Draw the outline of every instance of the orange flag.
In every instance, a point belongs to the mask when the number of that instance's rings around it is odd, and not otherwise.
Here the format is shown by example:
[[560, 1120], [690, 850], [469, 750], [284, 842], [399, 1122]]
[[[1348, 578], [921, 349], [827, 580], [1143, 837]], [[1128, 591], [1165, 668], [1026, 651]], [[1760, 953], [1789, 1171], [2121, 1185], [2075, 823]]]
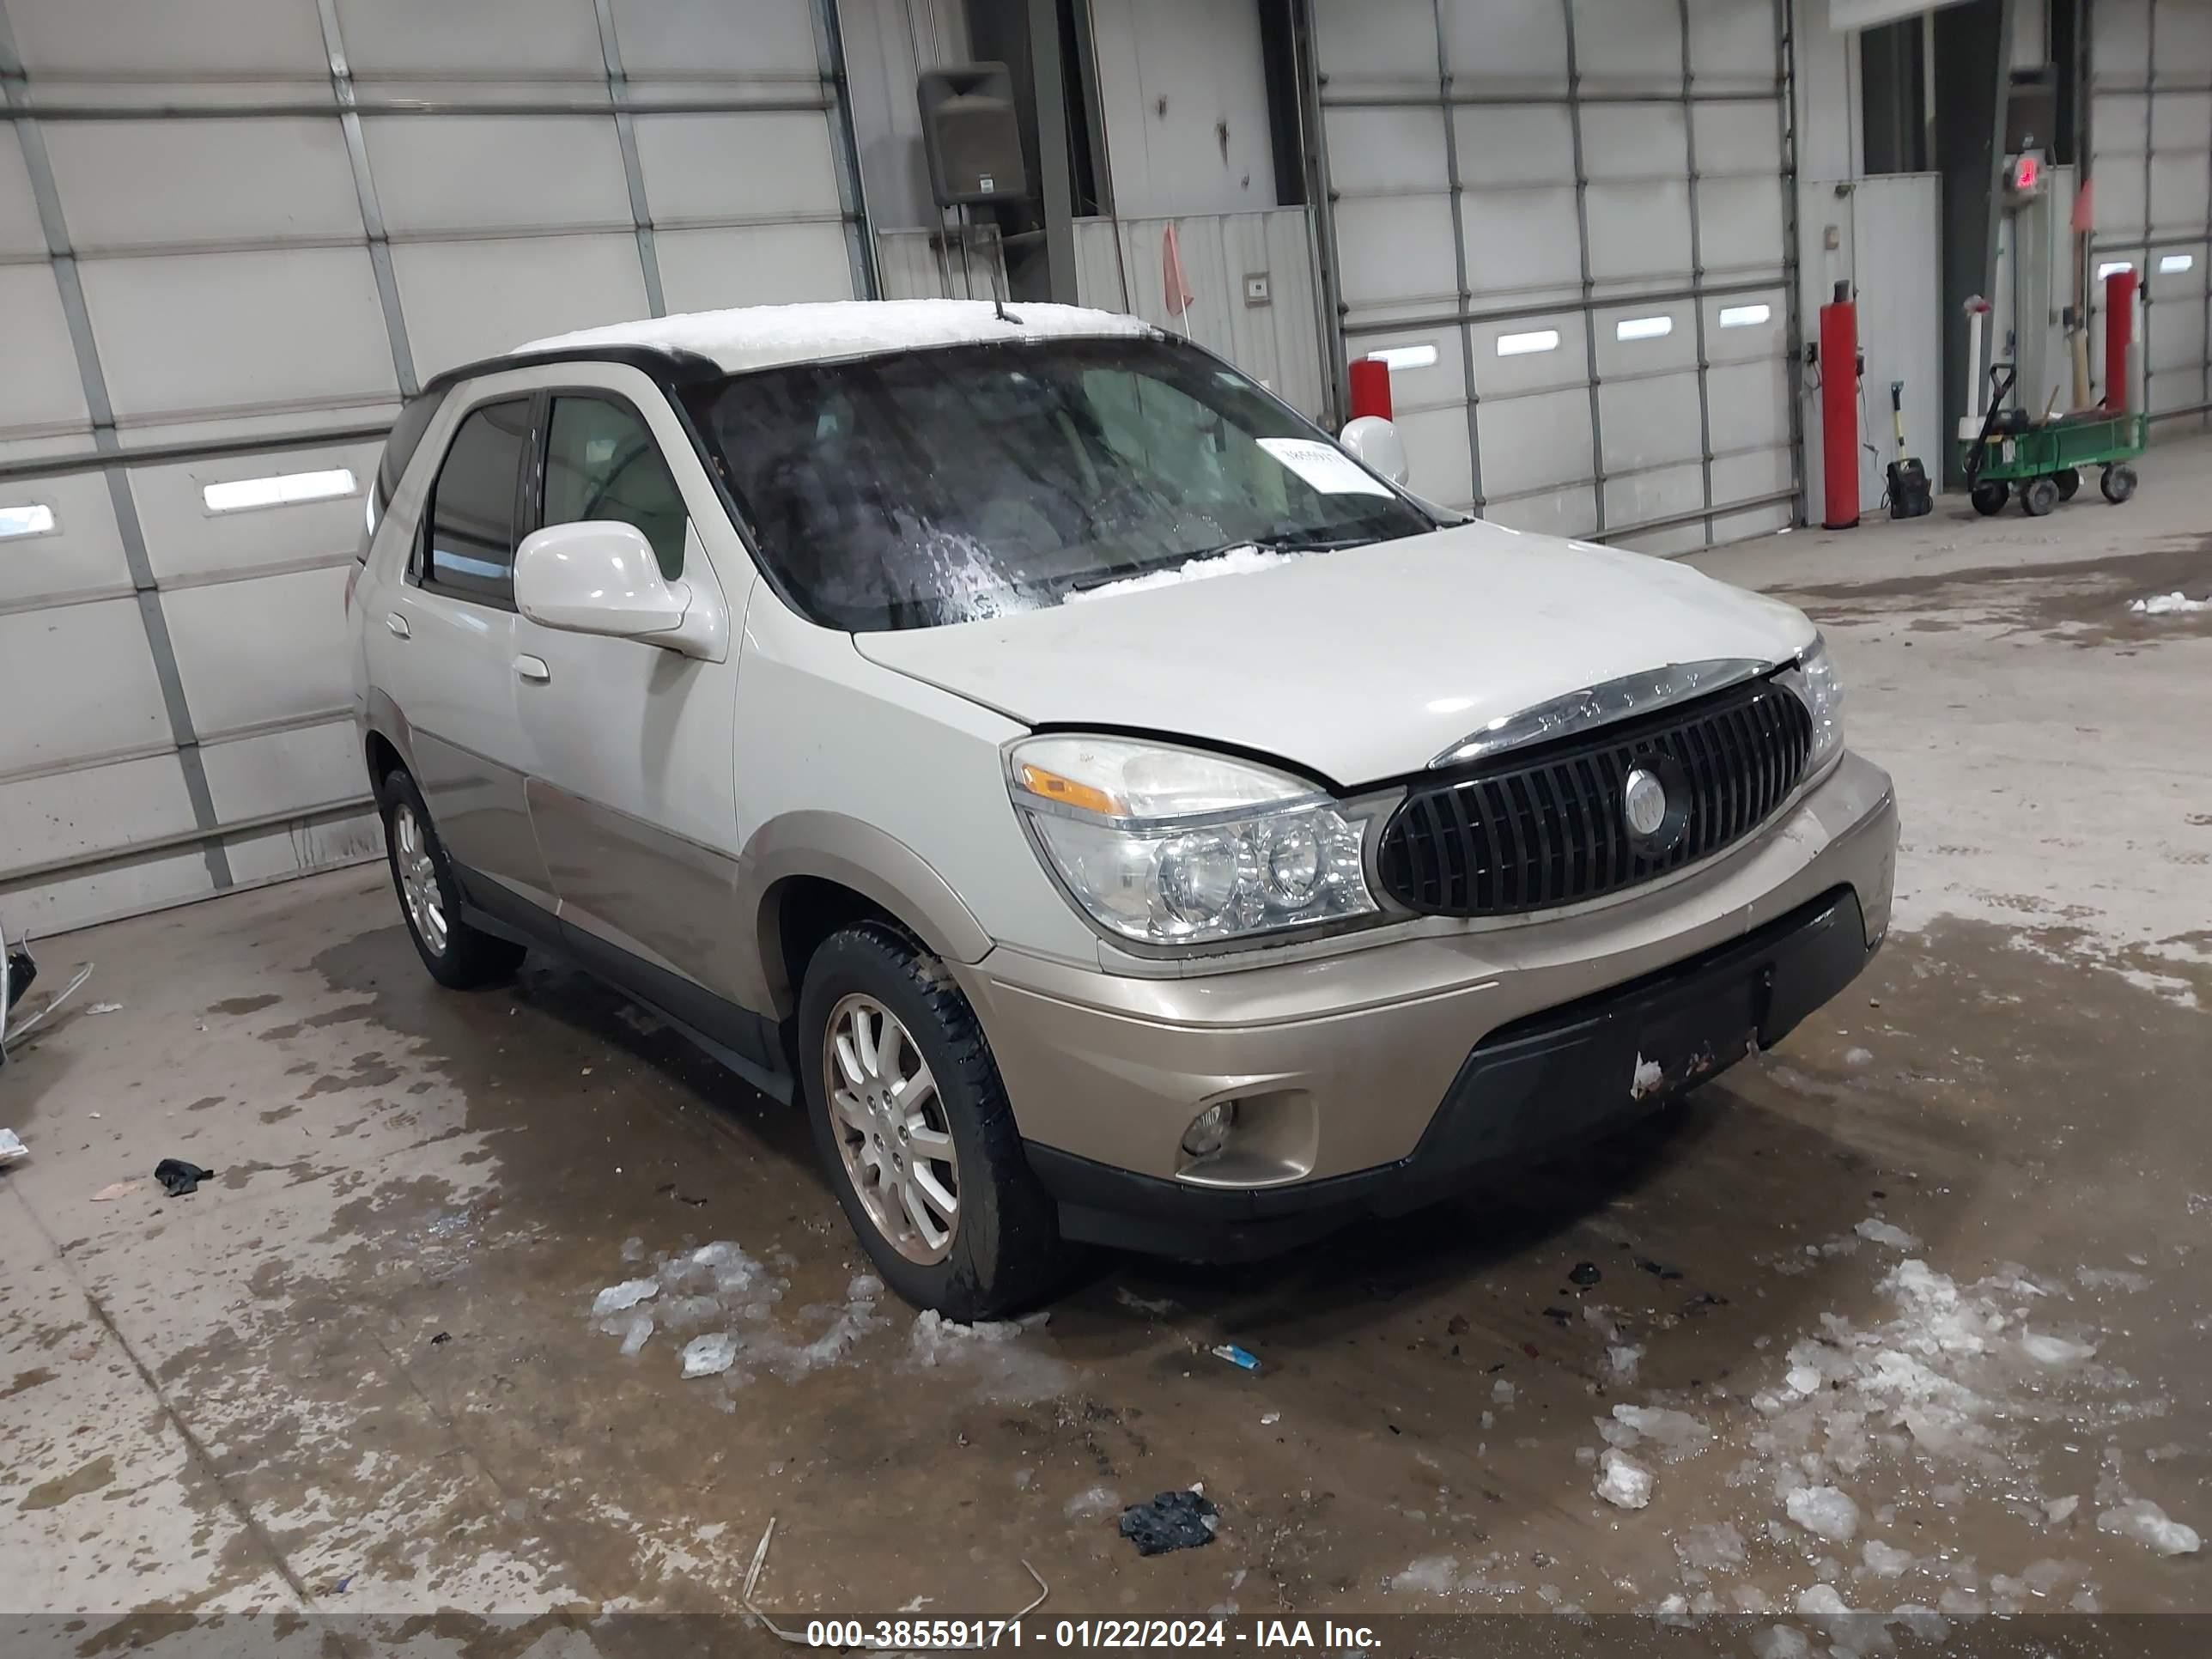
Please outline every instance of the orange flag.
[[1164, 232], [1163, 257], [1164, 301], [1166, 308], [1170, 314], [1187, 319], [1186, 313], [1196, 297], [1188, 286], [1175, 224], [1170, 221]]

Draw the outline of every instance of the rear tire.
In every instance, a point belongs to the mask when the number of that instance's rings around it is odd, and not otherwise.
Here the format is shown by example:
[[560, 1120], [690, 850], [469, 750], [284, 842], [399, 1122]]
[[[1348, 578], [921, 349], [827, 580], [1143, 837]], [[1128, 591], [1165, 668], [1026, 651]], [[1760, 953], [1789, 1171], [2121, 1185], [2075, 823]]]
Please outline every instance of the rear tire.
[[2100, 477], [2100, 489], [2107, 501], [2114, 505], [2124, 504], [2136, 493], [2138, 481], [2136, 473], [2131, 466], [2124, 463], [2107, 466]]
[[462, 918], [460, 884], [417, 787], [406, 771], [396, 769], [386, 777], [381, 794], [389, 864], [408, 933], [426, 969], [439, 984], [453, 989], [474, 989], [512, 976], [525, 955], [524, 947], [475, 928]]
[[1994, 516], [2002, 512], [2009, 497], [2009, 491], [2005, 484], [1990, 482], [1974, 484], [1970, 494], [1970, 500], [1976, 512], [1984, 516]]
[[2030, 480], [2021, 489], [2021, 502], [2025, 512], [2031, 516], [2044, 516], [2051, 512], [2059, 502], [2061, 496], [2060, 486], [2055, 478], [2046, 476]]
[[835, 933], [816, 951], [805, 970], [798, 1020], [799, 1069], [818, 1157], [854, 1232], [881, 1275], [907, 1302], [962, 1322], [995, 1317], [1036, 1303], [1057, 1287], [1066, 1258], [1054, 1202], [1030, 1169], [997, 1066], [974, 1011], [941, 963], [892, 926], [868, 921]]

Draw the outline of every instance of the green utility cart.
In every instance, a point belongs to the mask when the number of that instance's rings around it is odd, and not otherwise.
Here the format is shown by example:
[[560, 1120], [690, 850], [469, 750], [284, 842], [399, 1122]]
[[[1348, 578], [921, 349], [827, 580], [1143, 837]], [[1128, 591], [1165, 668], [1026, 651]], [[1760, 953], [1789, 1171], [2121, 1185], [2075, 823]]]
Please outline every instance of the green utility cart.
[[2022, 410], [2004, 408], [2015, 379], [2011, 364], [1992, 366], [1990, 403], [1979, 435], [1964, 445], [1963, 465], [1973, 507], [1986, 517], [1999, 513], [2016, 491], [2025, 513], [2040, 517], [2078, 493], [2083, 467], [2100, 466], [2100, 488], [2109, 502], [2122, 504], [2133, 495], [2139, 480], [2131, 462], [2145, 447], [2147, 421], [2141, 413], [2084, 410], [2035, 425]]

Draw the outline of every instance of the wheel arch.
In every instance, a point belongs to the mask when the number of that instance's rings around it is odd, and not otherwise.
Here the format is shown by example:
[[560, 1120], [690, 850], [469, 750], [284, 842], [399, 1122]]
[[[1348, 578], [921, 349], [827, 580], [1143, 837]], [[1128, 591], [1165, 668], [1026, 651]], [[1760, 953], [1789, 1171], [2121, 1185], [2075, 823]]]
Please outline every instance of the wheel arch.
[[836, 812], [798, 811], [773, 819], [753, 836], [739, 861], [738, 914], [751, 920], [763, 1002], [781, 1020], [796, 1013], [799, 985], [807, 956], [836, 928], [861, 919], [882, 920], [902, 929], [941, 958], [971, 964], [990, 951], [992, 939], [956, 892], [920, 854], [881, 829]]
[[396, 768], [413, 774], [411, 730], [404, 714], [386, 692], [373, 688], [368, 694], [365, 713], [359, 716], [363, 761], [373, 794], [382, 809], [385, 778]]

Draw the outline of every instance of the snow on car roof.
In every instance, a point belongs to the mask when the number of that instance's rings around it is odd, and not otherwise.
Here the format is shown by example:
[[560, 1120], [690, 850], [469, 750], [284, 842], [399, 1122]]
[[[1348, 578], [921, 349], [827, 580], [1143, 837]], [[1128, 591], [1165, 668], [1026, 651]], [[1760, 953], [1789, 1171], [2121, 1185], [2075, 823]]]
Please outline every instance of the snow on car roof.
[[731, 308], [600, 326], [539, 339], [515, 349], [518, 354], [621, 346], [653, 348], [702, 355], [729, 373], [808, 362], [833, 360], [949, 345], [1070, 337], [1126, 337], [1149, 335], [1152, 325], [1136, 318], [1087, 307], [1009, 301], [1003, 313], [989, 301], [925, 299], [878, 301], [830, 301]]

